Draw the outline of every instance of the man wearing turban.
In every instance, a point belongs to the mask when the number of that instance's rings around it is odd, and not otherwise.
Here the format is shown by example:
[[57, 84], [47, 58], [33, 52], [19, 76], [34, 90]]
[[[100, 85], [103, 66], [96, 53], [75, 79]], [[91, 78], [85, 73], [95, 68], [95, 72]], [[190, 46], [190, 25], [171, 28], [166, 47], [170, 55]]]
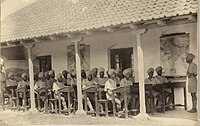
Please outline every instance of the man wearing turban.
[[188, 90], [190, 94], [191, 92], [192, 100], [192, 109], [187, 112], [193, 113], [196, 113], [197, 111], [196, 107], [197, 105], [197, 98], [196, 94], [197, 90], [197, 66], [194, 62], [193, 64], [193, 60], [195, 57], [195, 55], [191, 53], [189, 53], [186, 58], [186, 62], [189, 64], [188, 69], [186, 75], [187, 73], [188, 81]]
[[[59, 99], [59, 94], [58, 90], [66, 86], [63, 84], [63, 80], [62, 75], [60, 72], [56, 77], [57, 81], [53, 83], [53, 86], [52, 90], [54, 91], [54, 97], [55, 99]], [[67, 106], [65, 98], [61, 93], [60, 101], [61, 100], [62, 105], [64, 109], [62, 110], [65, 112], [67, 112]]]
[[[162, 74], [162, 70], [164, 69], [160, 66], [159, 66], [155, 69], [157, 73], [157, 74], [154, 78], [155, 84], [161, 84], [168, 83], [171, 82], [166, 79], [168, 78], [165, 78]], [[168, 99], [166, 103], [167, 106], [168, 104], [168, 106], [172, 103], [173, 95], [172, 93], [166, 90], [164, 90], [164, 98], [167, 99]], [[158, 106], [161, 106], [162, 102], [162, 94], [160, 86], [159, 87], [158, 85], [159, 89], [154, 86], [154, 88], [153, 86], [154, 90], [158, 92], [158, 96], [157, 94], [158, 100]], [[170, 107], [166, 107], [166, 110], [170, 110]], [[158, 109], [159, 113], [161, 110], [162, 109]]]
[[116, 89], [117, 85], [116, 78], [115, 70], [113, 69], [109, 69], [107, 73], [108, 73], [109, 79], [106, 81], [104, 90], [106, 93], [106, 97], [108, 100], [112, 100], [112, 96], [114, 95], [115, 97], [115, 99], [114, 100], [117, 105], [117, 109], [120, 110], [121, 110], [121, 102], [117, 97], [117, 95], [113, 93], [112, 89], [113, 90]]
[[[19, 89], [19, 88], [25, 88], [30, 86], [30, 83], [29, 84], [28, 75], [26, 73], [24, 73], [21, 75], [22, 80], [18, 83], [17, 89]], [[22, 106], [22, 99], [23, 99], [23, 94], [22, 93], [19, 94], [19, 105]], [[24, 99], [26, 100], [26, 103], [28, 103], [28, 99], [27, 98]], [[29, 105], [27, 104], [27, 105]], [[27, 93], [28, 94], [28, 93]]]
[[100, 69], [99, 67], [98, 73], [99, 71], [99, 76], [97, 80], [97, 83], [100, 85], [105, 85], [105, 84], [108, 79], [108, 78], [104, 76], [105, 74], [105, 70], [102, 66]]

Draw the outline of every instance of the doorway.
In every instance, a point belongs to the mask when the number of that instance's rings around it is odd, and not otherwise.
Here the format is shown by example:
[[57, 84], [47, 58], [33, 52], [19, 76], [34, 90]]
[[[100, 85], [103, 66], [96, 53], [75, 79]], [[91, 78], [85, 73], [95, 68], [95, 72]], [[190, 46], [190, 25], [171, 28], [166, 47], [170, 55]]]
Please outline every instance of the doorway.
[[133, 52], [133, 48], [121, 48], [119, 49], [112, 49], [110, 50], [110, 54], [111, 68], [115, 69], [119, 68], [119, 69], [123, 70], [127, 68], [132, 68], [133, 64], [132, 65], [133, 61], [132, 62], [133, 58], [132, 59]]

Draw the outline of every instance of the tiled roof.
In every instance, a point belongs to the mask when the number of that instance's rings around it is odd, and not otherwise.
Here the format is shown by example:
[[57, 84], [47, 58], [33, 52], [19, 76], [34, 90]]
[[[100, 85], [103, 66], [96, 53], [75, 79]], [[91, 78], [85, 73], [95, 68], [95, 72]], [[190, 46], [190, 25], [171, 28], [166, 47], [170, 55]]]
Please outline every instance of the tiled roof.
[[1, 22], [1, 42], [12, 41], [50, 35], [62, 33], [72, 32], [86, 30], [94, 29], [113, 25], [124, 24], [134, 22], [138, 22], [144, 20], [158, 19], [164, 17], [168, 17], [193, 13], [197, 13], [197, 6], [198, 8], [197, 0], [37, 0], [37, 1], [27, 6], [4, 18]]

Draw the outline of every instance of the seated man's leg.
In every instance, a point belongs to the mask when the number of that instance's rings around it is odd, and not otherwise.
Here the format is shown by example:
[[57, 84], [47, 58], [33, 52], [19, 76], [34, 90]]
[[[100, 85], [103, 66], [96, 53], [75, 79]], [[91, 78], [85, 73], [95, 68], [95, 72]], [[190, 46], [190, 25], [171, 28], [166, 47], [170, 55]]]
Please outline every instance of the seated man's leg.
[[62, 105], [65, 111], [66, 110], [67, 110], [66, 102], [64, 97], [61, 96]]
[[89, 98], [87, 96], [86, 101], [87, 99], [87, 104], [90, 110], [90, 111], [94, 111], [93, 107]]
[[117, 110], [121, 110], [121, 101], [118, 99], [116, 98], [114, 99], [117, 107]]

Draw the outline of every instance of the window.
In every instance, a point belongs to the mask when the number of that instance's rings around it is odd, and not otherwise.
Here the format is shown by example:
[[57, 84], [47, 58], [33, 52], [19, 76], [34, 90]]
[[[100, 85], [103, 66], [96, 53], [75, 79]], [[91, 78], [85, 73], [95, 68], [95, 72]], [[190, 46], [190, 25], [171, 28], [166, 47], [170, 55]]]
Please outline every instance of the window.
[[52, 69], [51, 62], [51, 55], [46, 55], [48, 56], [40, 56], [36, 58], [39, 60], [39, 68], [40, 72], [44, 71], [42, 72], [48, 71]]

